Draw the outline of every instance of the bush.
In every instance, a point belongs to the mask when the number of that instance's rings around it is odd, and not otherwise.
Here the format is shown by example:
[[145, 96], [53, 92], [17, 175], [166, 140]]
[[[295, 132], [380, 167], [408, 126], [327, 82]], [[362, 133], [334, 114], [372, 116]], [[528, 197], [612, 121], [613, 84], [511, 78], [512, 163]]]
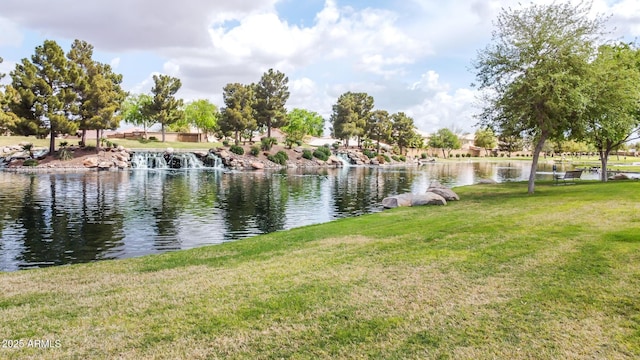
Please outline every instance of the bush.
[[399, 158], [398, 159], [402, 162], [406, 162], [406, 156], [402, 155], [401, 155], [397, 157]]
[[304, 149], [303, 152], [302, 157], [306, 159], [311, 160], [313, 159], [313, 154], [310, 150], [306, 149]]
[[377, 159], [379, 164], [384, 164], [386, 162], [386, 158], [389, 158], [384, 155], [377, 155], [376, 159]]
[[392, 159], [397, 162], [398, 162], [400, 161], [398, 156], [394, 155], [390, 158]]
[[39, 165], [39, 162], [37, 160], [33, 159], [28, 159], [23, 162], [23, 166], [35, 166]]
[[157, 137], [153, 136], [151, 136], [147, 139], [150, 141], [158, 141]]
[[66, 141], [62, 141], [59, 143], [60, 147], [66, 147], [68, 146], [68, 142]]
[[224, 139], [222, 143], [223, 143], [223, 146], [228, 147], [229, 147], [230, 144], [228, 140]]
[[377, 154], [370, 150], [366, 149], [364, 151], [363, 149], [363, 154], [366, 156], [370, 159], [375, 158]]
[[421, 154], [421, 159], [426, 159], [428, 158], [428, 154], [424, 152], [422, 153]]
[[277, 145], [277, 139], [276, 139], [272, 137], [266, 137], [261, 139], [261, 149], [265, 151], [269, 151], [275, 145]]
[[250, 151], [251, 155], [256, 156], [258, 156], [261, 150], [260, 146], [256, 145], [252, 145], [254, 146], [251, 146]]
[[283, 151], [277, 151], [279, 152], [275, 154], [277, 155], [269, 155], [267, 156], [268, 160], [281, 165], [286, 165], [286, 163], [288, 159], [288, 155]]
[[383, 157], [386, 162], [390, 163], [391, 161], [391, 160], [388, 155], [384, 154], [382, 154]]
[[240, 146], [236, 145], [232, 145], [229, 150], [233, 153], [239, 155], [243, 155], [244, 153], [244, 149]]
[[61, 148], [58, 152], [58, 159], [65, 161], [71, 160], [73, 158], [73, 154], [72, 151], [66, 148]]
[[325, 161], [327, 161], [329, 157], [326, 153], [320, 150], [322, 148], [319, 148], [314, 151], [313, 156], [320, 160]]

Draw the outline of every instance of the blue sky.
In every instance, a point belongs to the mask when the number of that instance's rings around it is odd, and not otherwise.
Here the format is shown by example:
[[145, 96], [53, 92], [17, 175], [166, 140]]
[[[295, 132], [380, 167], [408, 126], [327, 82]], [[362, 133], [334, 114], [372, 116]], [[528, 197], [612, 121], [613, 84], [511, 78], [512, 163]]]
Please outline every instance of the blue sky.
[[[258, 81], [263, 73], [271, 67], [288, 75], [291, 95], [287, 108], [299, 107], [318, 112], [328, 119], [332, 106], [340, 95], [347, 91], [367, 92], [374, 97], [376, 107], [391, 112], [403, 111], [412, 116], [419, 130], [431, 132], [443, 127], [457, 127], [473, 133], [476, 93], [470, 85], [475, 78], [470, 65], [477, 52], [490, 41], [492, 22], [502, 7], [517, 7], [519, 0], [386, 0], [361, 1], [321, 0], [184, 0], [180, 2], [160, 0], [119, 0], [101, 1], [65, 0], [3, 0], [0, 16], [0, 57], [4, 58], [0, 72], [9, 73], [20, 59], [31, 56], [35, 48], [46, 39], [56, 40], [66, 51], [74, 39], [86, 40], [95, 47], [94, 59], [111, 64], [117, 72], [123, 74], [125, 90], [135, 93], [148, 93], [151, 88], [153, 74], [163, 73], [180, 78], [184, 86], [178, 95], [186, 100], [206, 98], [222, 106], [222, 88], [229, 82], [249, 83]], [[632, 40], [640, 35], [640, 0], [593, 0], [594, 13], [609, 14], [612, 36]], [[550, 3], [545, 0], [534, 3]]]

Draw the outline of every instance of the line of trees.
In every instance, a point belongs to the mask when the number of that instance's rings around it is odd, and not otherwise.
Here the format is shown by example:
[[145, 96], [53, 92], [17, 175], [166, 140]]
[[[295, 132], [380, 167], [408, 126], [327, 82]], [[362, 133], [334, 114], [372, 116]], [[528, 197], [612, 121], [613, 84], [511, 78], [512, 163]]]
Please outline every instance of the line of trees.
[[598, 150], [602, 164], [602, 181], [606, 181], [607, 158], [612, 150], [637, 136], [640, 126], [640, 53], [634, 45], [606, 41], [604, 27], [606, 17], [590, 18], [590, 3], [581, 2], [575, 6], [567, 2], [548, 5], [532, 5], [518, 9], [504, 8], [496, 21], [492, 42], [478, 54], [474, 64], [478, 86], [484, 97], [484, 105], [478, 124], [494, 130], [505, 139], [512, 137], [530, 139], [534, 145], [533, 158], [528, 192], [533, 194], [535, 187], [535, 174], [540, 153], [548, 140], [557, 141], [568, 139], [592, 143]]
[[374, 110], [374, 100], [372, 96], [361, 92], [346, 92], [339, 97], [337, 102], [333, 107], [333, 111], [330, 119], [332, 136], [343, 141], [348, 147], [350, 139], [356, 138], [358, 147], [362, 146], [363, 142], [375, 142], [379, 153], [382, 142], [399, 148], [400, 153], [404, 154], [407, 148], [424, 148], [423, 138], [416, 131], [413, 119], [402, 112], [395, 113], [390, 115], [386, 110]]

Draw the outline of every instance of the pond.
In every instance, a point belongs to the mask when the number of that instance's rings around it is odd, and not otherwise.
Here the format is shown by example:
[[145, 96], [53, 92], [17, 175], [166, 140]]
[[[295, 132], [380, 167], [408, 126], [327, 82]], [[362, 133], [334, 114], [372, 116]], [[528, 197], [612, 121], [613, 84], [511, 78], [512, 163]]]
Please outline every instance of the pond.
[[[318, 169], [248, 172], [227, 172], [219, 170], [147, 170], [84, 172], [26, 173], [0, 172], [0, 271], [6, 271], [138, 256], [225, 242], [285, 229], [329, 221], [340, 218], [381, 211], [380, 202], [387, 196], [407, 192], [424, 193], [430, 183], [436, 180], [451, 187], [473, 184], [482, 179], [493, 179], [499, 182], [528, 180], [530, 163], [516, 162], [436, 163], [413, 167], [351, 167], [339, 169]], [[543, 169], [536, 175], [540, 179], [552, 179], [551, 169]]]

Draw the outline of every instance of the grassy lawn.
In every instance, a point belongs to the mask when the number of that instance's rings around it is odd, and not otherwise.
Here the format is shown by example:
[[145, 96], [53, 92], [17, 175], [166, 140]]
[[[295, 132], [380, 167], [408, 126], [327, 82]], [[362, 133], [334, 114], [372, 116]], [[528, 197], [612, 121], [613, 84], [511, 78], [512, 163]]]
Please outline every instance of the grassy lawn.
[[0, 358], [119, 358], [123, 359], [288, 358], [481, 359], [541, 359], [574, 358], [623, 359], [640, 357], [640, 181], [598, 183], [585, 181], [577, 185], [557, 186], [540, 182], [533, 197], [526, 195], [526, 183], [513, 183], [456, 188], [462, 200], [444, 207], [405, 208], [275, 233], [227, 244], [140, 258], [0, 274], [0, 333], [5, 340], [50, 340], [54, 348], [0, 349]]
[[[207, 150], [214, 147], [221, 146], [221, 143], [203, 143], [175, 142], [163, 142], [155, 141], [144, 143], [137, 140], [125, 139], [109, 139], [110, 141], [129, 149], [165, 149], [169, 147], [177, 149]], [[19, 136], [0, 136], [0, 146], [15, 145], [19, 144], [21, 142], [28, 142], [32, 143], [36, 146], [49, 148], [49, 139], [38, 139], [32, 136], [31, 137]], [[77, 145], [79, 139], [75, 138], [70, 139], [56, 139], [56, 144], [58, 144], [62, 141], [67, 141], [69, 145]], [[87, 145], [95, 146], [95, 139], [91, 139], [87, 141]]]

